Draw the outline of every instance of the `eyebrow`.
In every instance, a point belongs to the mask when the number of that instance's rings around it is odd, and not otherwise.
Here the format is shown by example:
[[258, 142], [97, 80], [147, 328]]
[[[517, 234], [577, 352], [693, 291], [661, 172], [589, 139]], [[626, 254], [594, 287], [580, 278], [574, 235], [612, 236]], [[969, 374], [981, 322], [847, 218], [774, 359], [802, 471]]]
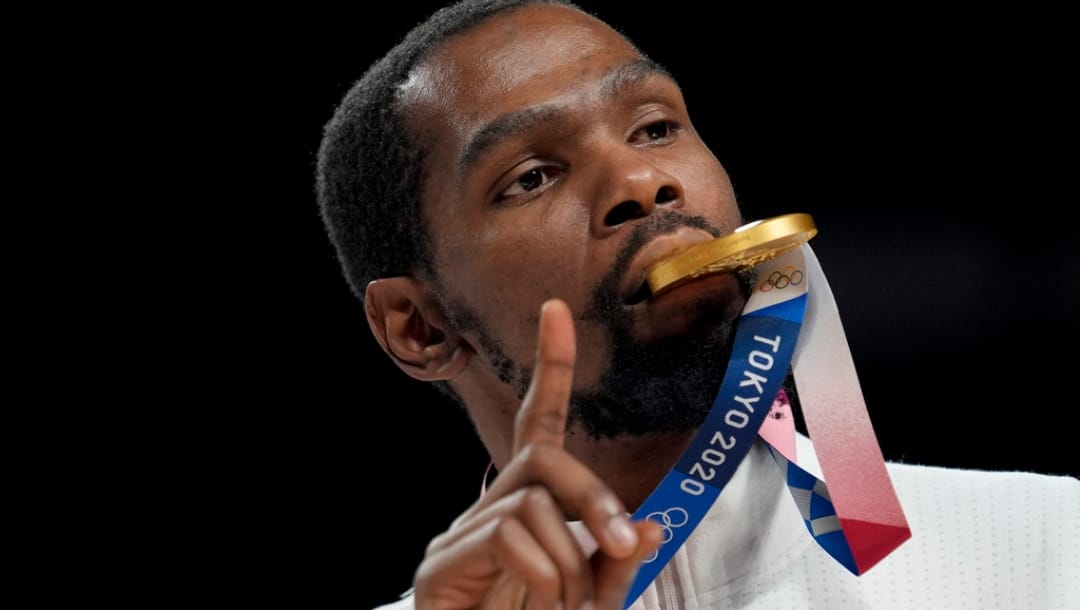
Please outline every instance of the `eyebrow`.
[[[463, 175], [487, 152], [511, 137], [525, 133], [556, 120], [566, 112], [563, 108], [555, 104], [544, 104], [525, 108], [501, 115], [477, 129], [466, 141], [458, 166], [459, 175]], [[654, 75], [662, 75], [668, 78], [673, 78], [667, 70], [652, 60], [645, 58], [639, 58], [633, 61], [619, 65], [602, 76], [600, 83], [601, 99], [608, 100], [616, 99], [632, 86]]]

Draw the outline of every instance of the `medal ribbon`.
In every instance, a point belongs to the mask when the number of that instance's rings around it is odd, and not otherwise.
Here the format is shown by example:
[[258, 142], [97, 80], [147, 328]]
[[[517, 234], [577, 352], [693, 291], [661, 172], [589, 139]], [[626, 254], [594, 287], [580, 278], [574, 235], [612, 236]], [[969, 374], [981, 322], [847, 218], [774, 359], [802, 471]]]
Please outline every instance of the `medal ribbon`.
[[[643, 561], [629, 592], [624, 608], [635, 602], [696, 528], [731, 477], [761, 431], [777, 464], [784, 470], [786, 482], [812, 536], [833, 558], [857, 575], [866, 571], [911, 536], [890, 481], [868, 417], [835, 303], [817, 260], [807, 242], [757, 266], [757, 282], [739, 320], [732, 352], [719, 392], [706, 419], [678, 462], [631, 518], [655, 520], [665, 529], [660, 549]], [[793, 449], [794, 423], [778, 430], [772, 425], [763, 425], [791, 365], [808, 429], [815, 442], [819, 433], [824, 440], [814, 446], [824, 473], [832, 483], [831, 492], [824, 482], [797, 465]]]
[[911, 532], [885, 466], [884, 460], [867, 412], [856, 371], [834, 297], [816, 256], [807, 246], [806, 269], [813, 289], [809, 290], [805, 321], [793, 359], [793, 374], [808, 433], [821, 469], [818, 477], [797, 465], [794, 453], [786, 457], [778, 449], [783, 446], [770, 443], [773, 457], [785, 472], [788, 485], [810, 532], [823, 548], [855, 575], [863, 574], [910, 537]]
[[[680, 460], [632, 515], [632, 519], [653, 519], [664, 527], [664, 539], [657, 551], [643, 561], [628, 594], [626, 607], [639, 597], [698, 525], [749, 450], [789, 369], [805, 311], [807, 293], [804, 272], [803, 247], [790, 250], [758, 266], [759, 276], [766, 279], [757, 283], [739, 320], [731, 356], [720, 388], [709, 413]], [[785, 276], [786, 282], [768, 281], [773, 272]]]

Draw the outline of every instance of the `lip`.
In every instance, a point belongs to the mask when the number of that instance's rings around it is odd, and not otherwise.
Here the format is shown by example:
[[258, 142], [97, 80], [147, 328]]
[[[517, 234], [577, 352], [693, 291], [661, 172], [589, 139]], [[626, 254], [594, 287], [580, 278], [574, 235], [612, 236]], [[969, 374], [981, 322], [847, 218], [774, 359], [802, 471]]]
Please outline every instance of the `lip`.
[[650, 266], [661, 259], [694, 245], [712, 240], [714, 236], [704, 230], [690, 227], [680, 227], [673, 232], [660, 235], [650, 241], [635, 254], [621, 283], [619, 293], [624, 303], [631, 306], [639, 304], [637, 296], [646, 282], [647, 272]]

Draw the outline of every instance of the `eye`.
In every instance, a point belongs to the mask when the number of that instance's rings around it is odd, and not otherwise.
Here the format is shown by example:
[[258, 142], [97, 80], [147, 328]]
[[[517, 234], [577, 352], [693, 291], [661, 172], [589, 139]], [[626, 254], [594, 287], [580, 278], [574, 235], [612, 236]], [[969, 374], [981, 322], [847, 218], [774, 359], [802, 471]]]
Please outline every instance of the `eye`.
[[677, 122], [666, 120], [661, 120], [650, 123], [640, 128], [633, 133], [631, 137], [631, 142], [644, 144], [657, 143], [663, 143], [671, 140], [681, 130], [681, 126]]
[[499, 193], [497, 198], [500, 200], [522, 195], [532, 192], [545, 186], [560, 175], [562, 171], [558, 166], [546, 165], [544, 166], [537, 166], [530, 169], [519, 175], [510, 186]]

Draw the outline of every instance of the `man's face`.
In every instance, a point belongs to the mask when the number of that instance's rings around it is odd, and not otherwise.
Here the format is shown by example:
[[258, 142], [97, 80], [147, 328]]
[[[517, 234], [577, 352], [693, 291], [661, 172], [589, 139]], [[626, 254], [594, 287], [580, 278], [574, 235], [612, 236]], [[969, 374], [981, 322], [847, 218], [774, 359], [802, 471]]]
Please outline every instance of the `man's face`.
[[675, 378], [703, 357], [714, 356], [700, 369], [716, 381], [705, 394], [709, 403], [723, 372], [717, 350], [728, 341], [729, 323], [745, 302], [741, 283], [731, 275], [717, 275], [648, 300], [642, 289], [648, 264], [673, 251], [729, 232], [741, 222], [733, 190], [723, 168], [694, 131], [679, 88], [671, 78], [646, 61], [613, 30], [593, 18], [562, 7], [530, 6], [496, 17], [451, 40], [414, 73], [403, 94], [429, 153], [423, 204], [433, 243], [441, 296], [451, 318], [482, 357], [487, 357], [522, 396], [534, 359], [539, 306], [552, 296], [565, 300], [575, 314], [577, 338], [574, 416], [603, 416], [591, 431], [603, 435], [639, 430], [656, 422], [617, 428], [627, 394], [646, 404], [701, 380]]

